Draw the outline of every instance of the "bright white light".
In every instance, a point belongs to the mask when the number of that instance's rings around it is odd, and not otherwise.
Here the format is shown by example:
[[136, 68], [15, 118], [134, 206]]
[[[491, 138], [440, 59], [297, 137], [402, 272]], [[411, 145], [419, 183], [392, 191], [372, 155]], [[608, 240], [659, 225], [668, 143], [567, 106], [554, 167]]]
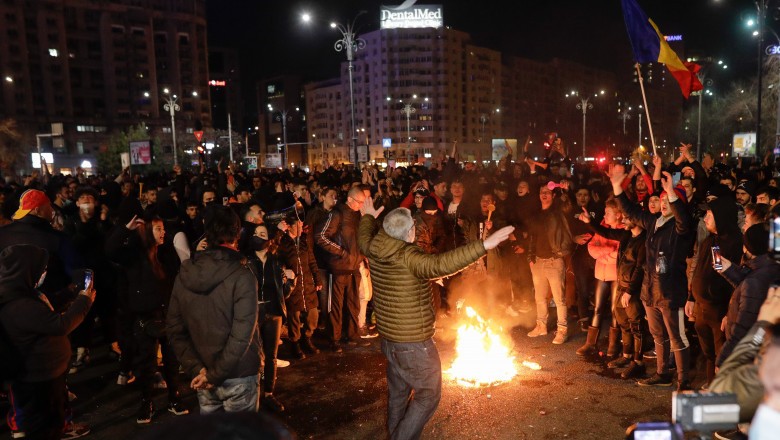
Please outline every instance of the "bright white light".
[[52, 57], [58, 57], [58, 50], [53, 48], [50, 48], [49, 51], [49, 55]]
[[759, 34], [759, 32], [757, 31], [755, 31], [751, 34], [754, 36], [758, 36]]
[[164, 94], [169, 94], [170, 92], [168, 88], [164, 88], [163, 91]]
[[720, 59], [718, 62], [719, 65], [722, 65], [723, 63], [722, 59], [721, 61]]
[[193, 97], [197, 97], [198, 96], [198, 92], [197, 91], [193, 91], [192, 94]]
[[754, 20], [750, 19], [746, 22], [746, 24], [748, 27], [752, 27], [755, 23]]
[[144, 91], [143, 96], [147, 98], [150, 97], [150, 93], [149, 92], [145, 92]]
[[604, 95], [605, 93], [604, 89], [603, 91], [602, 89], [600, 92], [601, 95]]
[[723, 65], [723, 69], [727, 69], [729, 67], [727, 65]]
[[92, 167], [92, 165], [90, 161], [88, 160], [83, 160], [80, 166], [84, 169], [91, 169]]
[[10, 76], [6, 76], [5, 79], [5, 81], [9, 83], [13, 83], [14, 81], [14, 79]]
[[303, 22], [307, 23], [311, 21], [311, 16], [309, 13], [305, 12], [301, 14], [301, 18]]
[[300, 108], [299, 107], [295, 107], [296, 112], [297, 111], [300, 111]]
[[414, 93], [412, 96], [413, 99], [416, 99], [417, 97], [416, 93], [415, 95]]
[[330, 27], [332, 28], [336, 28], [337, 26], [338, 25], [334, 22], [332, 22], [331, 24], [330, 22]]
[[255, 126], [254, 128], [255, 130], [259, 130], [259, 126]]

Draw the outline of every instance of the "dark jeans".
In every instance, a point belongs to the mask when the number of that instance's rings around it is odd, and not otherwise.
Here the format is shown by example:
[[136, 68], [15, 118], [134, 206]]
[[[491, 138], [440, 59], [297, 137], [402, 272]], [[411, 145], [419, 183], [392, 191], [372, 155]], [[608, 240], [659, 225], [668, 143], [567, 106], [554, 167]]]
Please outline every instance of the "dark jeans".
[[290, 341], [294, 343], [299, 341], [301, 337], [310, 338], [317, 327], [319, 312], [317, 309], [311, 308], [307, 310], [297, 310], [291, 311], [288, 308], [288, 321], [287, 319], [288, 335]]
[[163, 360], [162, 375], [166, 382], [170, 401], [175, 401], [178, 397], [179, 382], [178, 377], [179, 364], [171, 346], [164, 334], [157, 337], [152, 336], [139, 324], [143, 319], [136, 319], [133, 329], [134, 348], [133, 371], [138, 378], [143, 399], [151, 400], [154, 392], [154, 378], [157, 371], [157, 347], [159, 342]]
[[37, 382], [25, 382], [17, 381], [12, 383], [10, 389], [10, 401], [11, 405], [7, 417], [9, 427], [14, 431], [25, 432], [26, 438], [60, 440], [65, 424], [65, 412], [67, 397], [65, 379], [64, 375], [47, 381]]
[[433, 415], [439, 403], [441, 396], [442, 380], [441, 363], [437, 349], [432, 339], [423, 342], [407, 343], [395, 343], [382, 338], [382, 350], [388, 361], [386, 370], [388, 385], [388, 430], [390, 439], [419, 439], [424, 426]]
[[595, 295], [595, 300], [594, 313], [591, 322], [592, 327], [600, 328], [602, 320], [606, 318], [610, 320], [610, 327], [617, 327], [617, 321], [614, 314], [615, 307], [618, 301], [617, 296], [618, 281], [609, 281], [597, 280]]
[[357, 271], [353, 274], [334, 274], [331, 298], [331, 310], [329, 316], [329, 333], [331, 341], [336, 342], [343, 338], [351, 340], [359, 340], [358, 320], [360, 309], [360, 303], [357, 285], [359, 281], [359, 274]]
[[621, 329], [623, 345], [623, 352], [624, 356], [628, 357], [633, 354], [633, 359], [642, 363], [643, 357], [643, 342], [646, 331], [643, 327], [643, 319], [645, 316], [645, 310], [638, 295], [632, 295], [627, 307], [623, 307], [620, 300], [622, 294], [617, 297], [613, 311], [618, 324]]
[[[654, 341], [656, 353], [657, 374], [668, 374], [669, 370], [667, 360], [670, 355], [670, 349], [674, 354], [677, 367], [678, 380], [683, 381], [688, 379], [689, 363], [690, 358], [689, 343], [685, 334], [684, 313], [682, 308], [652, 307], [644, 304], [650, 331]], [[664, 336], [668, 333], [668, 339]]]
[[694, 309], [694, 318], [695, 328], [701, 349], [706, 359], [706, 373], [707, 383], [711, 382], [715, 374], [715, 361], [725, 342], [725, 334], [721, 330], [721, 322], [724, 315], [717, 308], [708, 307], [697, 302]]
[[574, 275], [576, 295], [577, 299], [577, 307], [579, 319], [585, 319], [590, 320], [590, 296], [593, 291], [594, 281], [594, 260], [587, 252], [586, 246], [583, 252], [579, 247], [572, 256], [572, 267]]
[[259, 310], [260, 323], [259, 324], [262, 344], [263, 368], [263, 391], [267, 393], [273, 393], [275, 388], [277, 365], [278, 342], [281, 332], [282, 320], [281, 316], [265, 314], [262, 304]]

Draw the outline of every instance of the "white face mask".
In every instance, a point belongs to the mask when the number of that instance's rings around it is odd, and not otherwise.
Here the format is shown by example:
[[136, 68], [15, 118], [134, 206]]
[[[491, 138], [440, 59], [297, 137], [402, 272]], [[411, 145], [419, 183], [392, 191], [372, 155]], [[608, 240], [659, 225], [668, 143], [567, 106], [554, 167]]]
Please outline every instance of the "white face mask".
[[80, 205], [80, 208], [83, 212], [88, 213], [92, 211], [94, 207], [93, 204], [89, 203], [84, 203]]
[[35, 286], [35, 288], [40, 288], [43, 284], [45, 280], [47, 273], [47, 271], [44, 271], [40, 278], [38, 282]]

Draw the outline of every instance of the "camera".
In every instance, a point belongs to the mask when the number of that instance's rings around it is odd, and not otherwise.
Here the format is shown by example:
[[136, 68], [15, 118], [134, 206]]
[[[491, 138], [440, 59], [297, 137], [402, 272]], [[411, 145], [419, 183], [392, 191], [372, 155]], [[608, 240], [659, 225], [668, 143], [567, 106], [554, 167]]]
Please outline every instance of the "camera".
[[775, 260], [780, 260], [780, 216], [775, 212], [770, 213], [769, 230], [769, 244], [768, 242], [769, 255]]
[[641, 440], [684, 440], [686, 432], [699, 432], [703, 438], [708, 438], [709, 434], [715, 431], [735, 429], [739, 421], [739, 407], [735, 394], [729, 393], [687, 392], [674, 392], [672, 396], [672, 422], [638, 422], [629, 427], [626, 432], [626, 439]]
[[264, 222], [270, 226], [277, 227], [275, 226], [284, 221], [289, 225], [294, 225], [298, 220], [303, 221], [303, 212], [297, 207], [297, 203], [288, 207], [268, 213], [264, 217]]

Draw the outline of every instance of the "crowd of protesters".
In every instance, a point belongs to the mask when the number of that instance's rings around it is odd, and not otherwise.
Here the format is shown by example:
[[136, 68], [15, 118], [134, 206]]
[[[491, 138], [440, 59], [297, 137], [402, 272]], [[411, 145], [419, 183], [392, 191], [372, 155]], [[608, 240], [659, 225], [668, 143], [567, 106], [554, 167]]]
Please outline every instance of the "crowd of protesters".
[[[274, 396], [277, 368], [319, 353], [370, 345], [370, 339], [380, 335], [389, 362], [396, 343], [428, 343], [438, 320], [452, 314], [463, 286], [482, 282], [489, 315], [507, 317], [530, 316], [536, 321], [527, 336], [540, 339], [553, 332], [552, 344], [565, 344], [577, 331], [585, 334], [585, 344], [571, 348], [584, 357], [600, 353], [600, 333], [606, 332], [608, 366], [642, 386], [673, 386], [678, 390], [707, 389], [738, 393], [742, 422], [749, 422], [761, 402], [762, 385], [775, 381], [746, 352], [746, 344], [758, 345], [780, 314], [765, 302], [771, 284], [780, 278], [780, 268], [769, 248], [769, 222], [780, 207], [779, 168], [769, 154], [762, 160], [717, 161], [707, 152], [699, 161], [684, 143], [670, 163], [637, 152], [619, 163], [576, 163], [569, 159], [559, 138], [540, 159], [512, 155], [489, 165], [458, 161], [457, 150], [431, 164], [394, 168], [333, 166], [308, 172], [300, 169], [242, 171], [231, 163], [143, 175], [125, 170], [117, 176], [34, 174], [18, 180], [8, 175], [0, 184], [0, 303], [4, 342], [22, 361], [18, 369], [4, 374], [13, 406], [7, 420], [15, 437], [48, 432], [43, 438], [75, 438], [89, 432], [88, 426], [72, 421], [65, 377], [88, 367], [97, 340], [118, 360], [116, 384], [141, 383], [137, 423], [149, 423], [154, 415], [153, 389], [168, 389], [168, 411], [179, 416], [190, 412], [179, 397], [181, 371], [198, 393], [200, 412], [256, 410], [283, 411], [285, 406]], [[364, 239], [404, 249], [412, 242], [425, 254], [441, 254], [469, 244], [480, 253], [451, 265], [459, 273], [441, 268], [409, 277], [431, 311], [411, 318], [398, 315], [408, 304], [387, 303], [387, 296], [374, 297], [373, 285], [388, 291], [388, 273], [371, 267], [390, 262], [390, 248], [372, 248], [360, 240], [361, 214], [369, 204], [378, 229], [390, 211], [412, 231], [389, 231], [375, 240], [367, 228]], [[438, 404], [438, 395], [419, 423], [399, 430], [417, 435]], [[507, 240], [476, 246], [507, 225], [515, 228]], [[693, 354], [702, 356], [706, 374], [692, 383]], [[404, 416], [396, 407], [390, 411], [391, 434]], [[94, 286], [80, 283], [86, 268], [94, 271]], [[780, 415], [779, 405], [763, 405], [764, 414]], [[394, 395], [404, 403], [416, 397]]]

